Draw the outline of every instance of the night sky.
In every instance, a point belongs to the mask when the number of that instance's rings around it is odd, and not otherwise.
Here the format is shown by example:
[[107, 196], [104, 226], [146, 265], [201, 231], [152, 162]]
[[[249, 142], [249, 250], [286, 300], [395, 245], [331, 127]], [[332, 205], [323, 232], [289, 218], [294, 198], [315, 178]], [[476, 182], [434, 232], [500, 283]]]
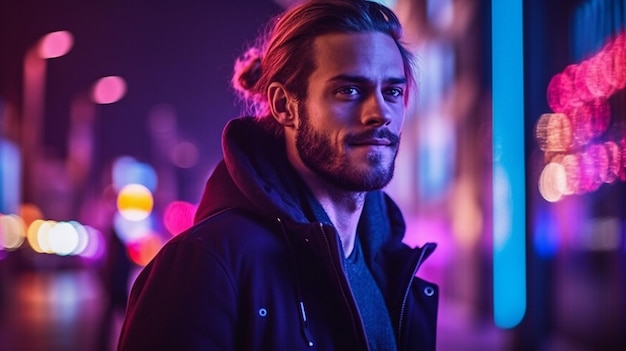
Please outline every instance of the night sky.
[[[157, 104], [171, 104], [178, 115], [179, 140], [192, 141], [200, 150], [200, 161], [192, 168], [180, 171], [183, 178], [203, 181], [221, 156], [220, 135], [226, 121], [240, 114], [242, 109], [229, 85], [234, 60], [257, 35], [268, 19], [282, 10], [273, 0], [183, 1], [87, 1], [83, 0], [57, 1], [14, 0], [0, 2], [0, 100], [19, 109], [21, 103], [23, 57], [25, 52], [43, 35], [52, 31], [69, 30], [74, 36], [74, 46], [66, 56], [49, 60], [46, 89], [44, 139], [46, 156], [63, 159], [67, 153], [66, 143], [70, 102], [77, 93], [85, 90], [101, 76], [120, 75], [127, 81], [127, 95], [117, 103], [99, 106], [96, 124], [102, 147], [97, 159], [103, 163], [121, 155], [133, 156], [144, 162], [151, 162], [150, 139], [146, 128], [148, 113]], [[196, 186], [183, 192], [196, 193]]]

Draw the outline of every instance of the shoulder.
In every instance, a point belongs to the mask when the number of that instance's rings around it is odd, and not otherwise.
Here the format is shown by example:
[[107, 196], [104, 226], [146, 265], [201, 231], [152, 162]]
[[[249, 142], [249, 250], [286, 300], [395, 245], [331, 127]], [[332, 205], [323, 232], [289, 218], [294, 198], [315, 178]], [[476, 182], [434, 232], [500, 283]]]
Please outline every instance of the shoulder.
[[162, 249], [158, 256], [166, 257], [177, 256], [186, 257], [197, 256], [199, 261], [210, 261], [221, 265], [228, 270], [245, 265], [252, 265], [260, 260], [270, 252], [278, 252], [286, 249], [278, 224], [238, 209], [228, 209], [211, 216], [193, 226], [184, 232], [171, 239]]
[[[237, 210], [227, 210], [210, 217], [202, 221], [168, 241], [148, 265], [144, 269], [137, 282], [139, 286], [155, 284], [160, 280], [159, 286], [178, 285], [181, 281], [192, 282], [196, 289], [205, 282], [219, 280], [236, 290], [242, 277], [248, 272], [256, 271], [262, 266], [266, 268], [273, 261], [268, 258], [273, 257], [276, 262], [290, 256], [285, 254], [286, 246], [279, 233], [275, 233], [268, 224]], [[206, 279], [197, 279], [202, 276]]]
[[206, 248], [211, 248], [222, 247], [226, 245], [238, 245], [248, 242], [253, 242], [274, 241], [280, 237], [278, 222], [273, 222], [265, 218], [261, 218], [244, 210], [232, 208], [221, 211], [197, 223], [185, 232], [181, 234], [181, 240], [194, 243]]

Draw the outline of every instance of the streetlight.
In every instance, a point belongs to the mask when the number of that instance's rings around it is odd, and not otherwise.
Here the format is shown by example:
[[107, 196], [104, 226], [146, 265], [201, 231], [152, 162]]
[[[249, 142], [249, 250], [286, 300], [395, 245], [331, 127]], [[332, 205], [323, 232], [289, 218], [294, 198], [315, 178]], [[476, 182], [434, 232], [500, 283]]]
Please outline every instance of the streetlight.
[[71, 102], [70, 111], [70, 123], [68, 137], [68, 153], [66, 165], [66, 171], [70, 178], [73, 195], [73, 205], [72, 210], [75, 214], [79, 214], [88, 184], [89, 179], [92, 181], [100, 175], [94, 174], [95, 169], [93, 163], [97, 152], [96, 147], [97, 142], [93, 124], [97, 121], [97, 105], [112, 104], [120, 100], [125, 96], [127, 89], [126, 81], [121, 76], [107, 76], [99, 79], [93, 83], [87, 91], [84, 90], [75, 95]]
[[40, 151], [42, 122], [43, 118], [45, 95], [45, 84], [47, 67], [46, 60], [63, 56], [69, 52], [73, 45], [73, 35], [67, 31], [57, 31], [46, 34], [31, 47], [25, 54], [23, 72], [23, 101], [21, 131], [21, 143], [23, 159], [23, 202], [32, 201], [30, 191], [34, 183], [32, 171], [34, 162]]

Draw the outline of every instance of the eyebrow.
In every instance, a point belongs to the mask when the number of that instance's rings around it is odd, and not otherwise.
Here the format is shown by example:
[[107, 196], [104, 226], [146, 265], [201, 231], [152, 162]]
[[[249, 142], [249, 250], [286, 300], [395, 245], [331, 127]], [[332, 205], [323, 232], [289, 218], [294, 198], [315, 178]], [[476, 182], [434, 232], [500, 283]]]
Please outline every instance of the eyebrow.
[[[351, 82], [355, 83], [364, 84], [370, 83], [373, 81], [370, 79], [362, 76], [358, 76], [345, 74], [341, 74], [333, 77], [328, 80], [330, 82]], [[392, 77], [384, 79], [385, 84], [406, 84], [408, 80], [404, 77]]]

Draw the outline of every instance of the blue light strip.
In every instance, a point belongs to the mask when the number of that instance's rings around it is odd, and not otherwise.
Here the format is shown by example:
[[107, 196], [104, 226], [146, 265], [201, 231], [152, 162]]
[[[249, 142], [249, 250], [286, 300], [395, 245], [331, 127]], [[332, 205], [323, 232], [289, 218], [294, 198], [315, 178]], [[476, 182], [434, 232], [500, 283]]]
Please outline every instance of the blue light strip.
[[493, 261], [494, 315], [495, 324], [501, 328], [513, 328], [523, 319], [526, 309], [526, 278], [525, 235], [526, 231], [525, 214], [525, 172], [524, 139], [523, 20], [522, 0], [492, 1], [492, 63], [493, 145], [493, 227]]

